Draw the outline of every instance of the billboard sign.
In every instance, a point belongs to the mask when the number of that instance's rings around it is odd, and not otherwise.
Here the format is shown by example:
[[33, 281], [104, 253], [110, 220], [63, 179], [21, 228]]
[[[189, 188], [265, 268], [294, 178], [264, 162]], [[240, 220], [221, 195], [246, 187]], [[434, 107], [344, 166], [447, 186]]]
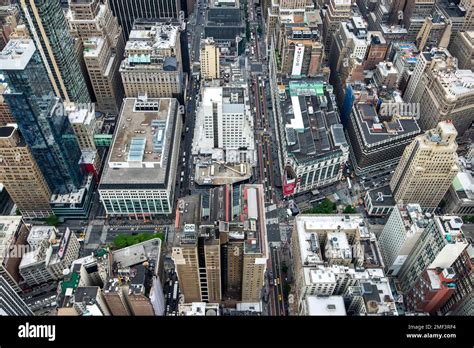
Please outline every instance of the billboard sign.
[[304, 45], [299, 44], [295, 46], [295, 50], [293, 63], [292, 74], [294, 76], [300, 76], [301, 74], [303, 60], [304, 54]]

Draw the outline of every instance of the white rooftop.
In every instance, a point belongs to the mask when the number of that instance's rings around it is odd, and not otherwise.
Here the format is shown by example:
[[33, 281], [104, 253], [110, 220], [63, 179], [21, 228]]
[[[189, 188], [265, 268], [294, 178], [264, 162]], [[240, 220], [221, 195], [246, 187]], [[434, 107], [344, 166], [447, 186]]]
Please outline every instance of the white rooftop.
[[69, 120], [71, 124], [83, 124], [87, 125], [91, 124], [95, 117], [95, 107], [93, 103], [85, 104], [76, 104], [72, 102], [66, 103], [65, 101], [64, 107], [68, 116]]
[[[365, 231], [365, 224], [362, 216], [353, 214], [351, 215], [298, 215], [295, 220], [296, 232], [298, 235], [301, 259], [302, 265], [309, 258], [315, 258], [316, 254], [310, 249], [311, 234], [335, 232], [353, 232], [357, 229], [362, 235], [361, 231]], [[317, 246], [318, 250], [320, 247], [318, 244]]]
[[346, 312], [343, 297], [341, 296], [331, 296], [325, 297], [311, 296], [307, 296], [306, 301], [307, 315], [314, 316], [347, 316]]
[[143, 49], [155, 50], [171, 48], [177, 46], [177, 40], [179, 28], [180, 27], [176, 25], [165, 24], [161, 25], [157, 25], [151, 28], [151, 30], [145, 30], [135, 29], [131, 31], [129, 36], [129, 40], [126, 45], [126, 50]]
[[345, 232], [327, 232], [327, 240], [326, 244], [325, 255], [326, 259], [352, 259], [352, 250], [350, 246]]
[[219, 316], [219, 304], [215, 304], [202, 302], [193, 302], [189, 304], [179, 304], [178, 312], [182, 315], [187, 316]]
[[30, 229], [29, 236], [28, 234], [27, 241], [28, 243], [32, 248], [36, 248], [39, 244], [42, 241], [46, 239], [54, 238], [57, 232], [56, 228], [52, 226], [32, 226]]
[[11, 39], [0, 54], [0, 70], [22, 70], [26, 67], [36, 50], [33, 40], [29, 39]]

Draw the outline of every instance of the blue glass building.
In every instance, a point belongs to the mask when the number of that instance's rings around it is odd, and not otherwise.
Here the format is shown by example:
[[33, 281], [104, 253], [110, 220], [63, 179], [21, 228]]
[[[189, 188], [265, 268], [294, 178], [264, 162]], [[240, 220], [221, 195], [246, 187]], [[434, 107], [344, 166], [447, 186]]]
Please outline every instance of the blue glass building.
[[56, 97], [41, 57], [32, 40], [28, 39], [14, 39], [9, 42], [0, 55], [0, 70], [8, 87], [3, 96], [21, 132], [50, 188], [53, 193], [68, 193], [76, 190], [82, 185], [83, 177], [79, 163], [81, 153], [79, 145], [64, 109], [62, 100]]

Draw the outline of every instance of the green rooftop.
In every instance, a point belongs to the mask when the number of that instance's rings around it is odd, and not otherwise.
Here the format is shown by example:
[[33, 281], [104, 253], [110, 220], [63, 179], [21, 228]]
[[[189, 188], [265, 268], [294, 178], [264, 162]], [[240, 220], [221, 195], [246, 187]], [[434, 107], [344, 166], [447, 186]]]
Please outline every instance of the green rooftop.
[[290, 95], [292, 96], [307, 95], [313, 95], [320, 96], [324, 95], [324, 87], [323, 83], [317, 82], [319, 83], [311, 83], [303, 81], [291, 81], [289, 84], [290, 91]]
[[63, 295], [69, 287], [74, 289], [77, 288], [78, 284], [79, 284], [80, 276], [78, 272], [73, 272], [69, 280], [65, 280], [61, 282], [61, 291]]

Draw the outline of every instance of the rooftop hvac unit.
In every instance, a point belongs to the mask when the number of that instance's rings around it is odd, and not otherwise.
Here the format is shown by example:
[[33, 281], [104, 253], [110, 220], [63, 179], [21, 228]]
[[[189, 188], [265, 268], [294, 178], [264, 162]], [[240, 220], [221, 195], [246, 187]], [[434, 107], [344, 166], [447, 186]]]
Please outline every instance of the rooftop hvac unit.
[[383, 194], [382, 192], [378, 192], [377, 195], [376, 201], [379, 202], [383, 202], [384, 200]]
[[217, 314], [216, 310], [212, 309], [209, 309], [208, 311], [207, 309], [205, 315], [208, 316], [217, 316]]

